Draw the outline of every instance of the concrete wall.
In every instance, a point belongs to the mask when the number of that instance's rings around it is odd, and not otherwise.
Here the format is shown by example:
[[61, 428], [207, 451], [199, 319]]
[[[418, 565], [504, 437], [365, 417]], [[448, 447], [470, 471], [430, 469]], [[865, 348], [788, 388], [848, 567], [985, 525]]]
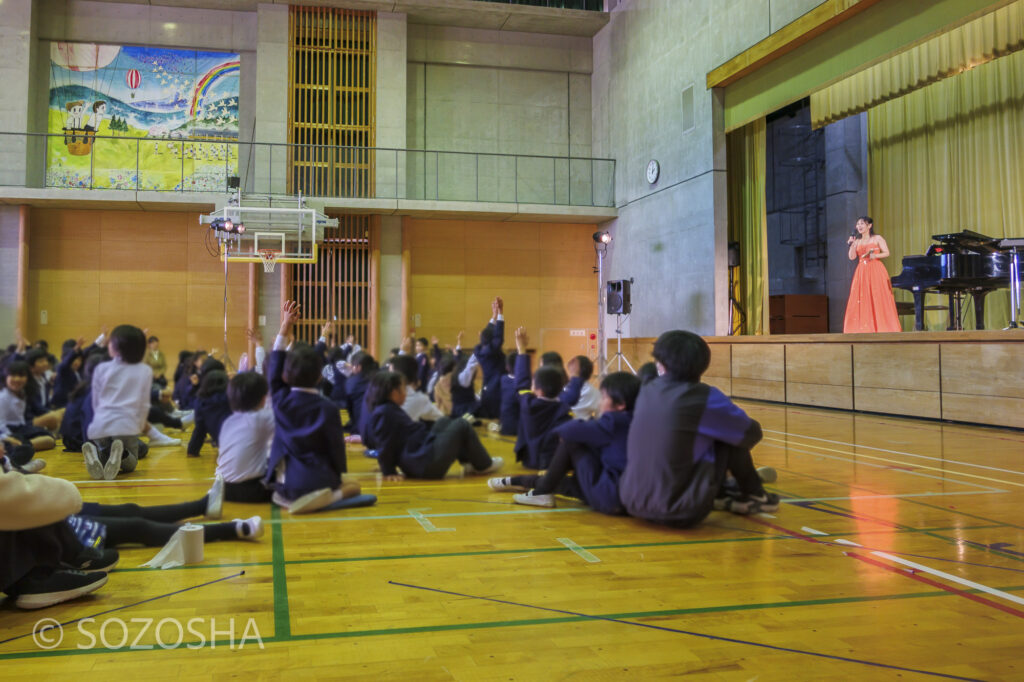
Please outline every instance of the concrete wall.
[[[611, 22], [594, 38], [592, 91], [594, 156], [617, 158], [615, 187], [619, 218], [608, 225], [614, 239], [608, 251], [606, 279], [636, 279], [633, 289], [634, 312], [623, 333], [628, 336], [656, 336], [669, 328], [687, 328], [703, 334], [725, 334], [727, 323], [725, 159], [718, 95], [705, 88], [705, 74], [817, 5], [815, 0], [697, 0], [683, 3], [660, 0], [622, 0], [611, 14]], [[651, 158], [660, 161], [662, 175], [654, 185], [647, 184], [644, 171]]]
[[[37, 56], [32, 39], [34, 21], [33, 4], [30, 0], [9, 0], [0, 4], [0, 81], [3, 85], [4, 94], [0, 101], [0, 132], [21, 132], [31, 129], [33, 60]], [[25, 185], [27, 166], [32, 150], [39, 148], [24, 137], [0, 135], [0, 183], [14, 185]]]
[[0, 206], [0, 281], [2, 285], [0, 289], [0, 346], [5, 347], [15, 339], [17, 304], [18, 263], [19, 250], [20, 208], [16, 206]]
[[[408, 25], [407, 146], [416, 149], [462, 152], [487, 152], [504, 155], [591, 156], [591, 40], [582, 38], [435, 26]], [[407, 182], [408, 198], [438, 198], [529, 203], [566, 203], [590, 194], [590, 166], [543, 158], [527, 159], [496, 156], [409, 154]]]

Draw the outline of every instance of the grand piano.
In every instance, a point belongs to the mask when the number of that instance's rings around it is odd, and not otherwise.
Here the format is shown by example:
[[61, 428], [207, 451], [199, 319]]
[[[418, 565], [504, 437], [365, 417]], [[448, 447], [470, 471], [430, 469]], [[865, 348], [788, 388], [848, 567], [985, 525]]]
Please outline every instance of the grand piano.
[[[962, 330], [961, 314], [964, 294], [970, 294], [974, 303], [976, 329], [984, 329], [984, 300], [988, 292], [1011, 286], [1011, 270], [1018, 287], [1021, 280], [1016, 245], [1017, 239], [996, 239], [968, 230], [953, 234], [933, 235], [935, 242], [925, 255], [905, 256], [902, 261], [903, 271], [891, 280], [893, 287], [911, 291], [914, 298], [915, 330], [923, 330], [924, 295], [930, 291], [948, 295], [949, 320], [947, 330]], [[1013, 318], [1012, 326], [1016, 326], [1016, 309]]]

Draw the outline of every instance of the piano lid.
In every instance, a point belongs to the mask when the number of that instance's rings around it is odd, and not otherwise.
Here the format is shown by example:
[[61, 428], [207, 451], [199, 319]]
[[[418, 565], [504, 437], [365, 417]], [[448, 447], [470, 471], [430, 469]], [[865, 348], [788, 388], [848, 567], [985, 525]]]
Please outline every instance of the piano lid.
[[932, 245], [928, 251], [928, 255], [936, 255], [944, 253], [977, 253], [981, 254], [997, 252], [1001, 250], [998, 245], [999, 239], [990, 237], [970, 230], [964, 230], [958, 233], [938, 235], [933, 235], [932, 239], [940, 243]]

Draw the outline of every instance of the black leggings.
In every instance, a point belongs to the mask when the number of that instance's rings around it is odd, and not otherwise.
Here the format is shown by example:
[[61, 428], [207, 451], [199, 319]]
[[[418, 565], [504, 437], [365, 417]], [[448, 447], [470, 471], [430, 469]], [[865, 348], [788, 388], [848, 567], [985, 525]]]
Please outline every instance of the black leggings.
[[426, 466], [420, 477], [430, 479], [442, 479], [454, 461], [471, 464], [478, 470], [483, 470], [491, 466], [492, 460], [473, 427], [464, 419], [443, 417], [437, 421], [432, 430], [435, 437], [433, 448], [433, 461]]
[[152, 424], [158, 424], [181, 430], [183, 426], [181, 419], [173, 417], [162, 409], [155, 405], [151, 405], [148, 414], [148, 421]]
[[270, 502], [272, 497], [272, 491], [264, 486], [261, 479], [257, 478], [239, 482], [226, 482], [224, 499], [231, 502], [253, 503]]
[[[136, 504], [105, 505], [96, 503], [84, 503], [80, 515], [104, 524], [107, 528], [106, 545], [111, 548], [126, 544], [139, 544], [152, 547], [162, 546], [172, 537], [179, 527], [179, 521], [205, 514], [207, 497], [196, 501], [169, 505], [142, 507]], [[234, 539], [238, 538], [235, 523], [203, 524], [205, 542]]]
[[582, 499], [582, 493], [579, 485], [575, 478], [569, 475], [574, 469], [578, 459], [589, 454], [589, 451], [576, 444], [560, 440], [554, 453], [550, 464], [543, 475], [519, 475], [511, 477], [511, 484], [533, 489], [535, 494], [559, 494], [576, 498]]

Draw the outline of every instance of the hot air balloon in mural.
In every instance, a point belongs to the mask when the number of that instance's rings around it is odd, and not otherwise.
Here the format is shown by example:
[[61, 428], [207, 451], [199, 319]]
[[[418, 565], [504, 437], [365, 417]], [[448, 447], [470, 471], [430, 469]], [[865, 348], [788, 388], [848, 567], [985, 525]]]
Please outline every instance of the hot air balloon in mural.
[[141, 84], [141, 79], [140, 72], [136, 69], [131, 69], [126, 72], [125, 82], [130, 91], [131, 100], [135, 98], [135, 91]]
[[[51, 62], [62, 68], [61, 73], [65, 74], [58, 105], [65, 116], [63, 128], [65, 144], [69, 154], [76, 156], [88, 155], [91, 150], [96, 130], [106, 111], [106, 100], [100, 96], [109, 91], [111, 74], [115, 69], [104, 69], [117, 58], [121, 50], [120, 46], [53, 42], [51, 46]], [[87, 103], [86, 92], [92, 101]]]

